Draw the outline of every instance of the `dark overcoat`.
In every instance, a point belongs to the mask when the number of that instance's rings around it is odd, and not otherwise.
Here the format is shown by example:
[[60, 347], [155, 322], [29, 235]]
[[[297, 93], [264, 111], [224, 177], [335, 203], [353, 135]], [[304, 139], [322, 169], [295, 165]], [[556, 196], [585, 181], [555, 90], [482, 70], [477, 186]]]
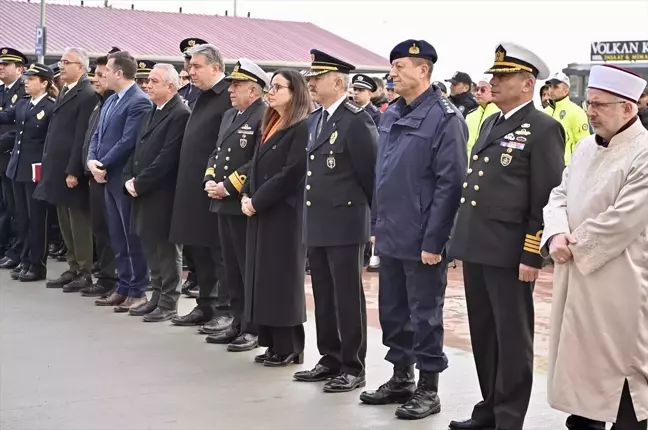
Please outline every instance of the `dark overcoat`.
[[242, 191], [250, 196], [256, 213], [248, 219], [245, 280], [245, 318], [258, 325], [289, 327], [301, 324], [306, 321], [304, 284], [305, 274], [305, 247], [302, 241], [303, 190], [306, 167], [306, 147], [308, 139], [308, 127], [305, 120], [278, 132], [257, 148], [254, 155], [250, 175]]

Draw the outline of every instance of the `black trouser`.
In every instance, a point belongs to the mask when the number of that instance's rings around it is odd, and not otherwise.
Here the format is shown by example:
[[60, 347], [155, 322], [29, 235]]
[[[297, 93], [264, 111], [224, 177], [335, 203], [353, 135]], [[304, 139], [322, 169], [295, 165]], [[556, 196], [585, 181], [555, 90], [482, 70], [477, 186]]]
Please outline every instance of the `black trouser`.
[[102, 285], [106, 286], [106, 284], [115, 285], [117, 280], [115, 254], [110, 241], [110, 236], [106, 216], [104, 184], [99, 184], [92, 178], [89, 179], [90, 211], [96, 258], [100, 272], [95, 276], [103, 281]]
[[231, 312], [234, 319], [232, 325], [233, 327], [238, 329], [242, 332], [253, 334], [257, 334], [257, 329], [253, 324], [248, 321], [242, 321], [245, 299], [245, 286], [244, 282], [245, 274], [247, 217], [242, 215], [219, 215], [219, 232], [223, 253], [224, 275], [225, 282], [221, 281], [221, 283], [225, 287], [220, 290], [228, 292], [231, 302]]
[[179, 288], [182, 278], [182, 246], [171, 243], [167, 241], [160, 241], [144, 240], [142, 237], [142, 243], [150, 271], [151, 284], [153, 288], [153, 295], [152, 300], [158, 307], [169, 310], [176, 310], [177, 306], [177, 302], [180, 295]]
[[197, 279], [200, 287], [197, 302], [197, 306], [209, 314], [214, 315], [216, 309], [224, 309], [229, 307], [230, 299], [225, 289], [221, 285], [225, 284], [222, 256], [220, 244], [220, 238], [215, 238], [218, 243], [211, 247], [206, 247], [185, 245], [184, 250], [190, 254], [194, 262]]
[[[646, 430], [648, 427], [648, 420], [638, 421], [632, 400], [627, 380], [625, 380], [617, 416], [616, 423], [612, 426], [611, 430]], [[567, 418], [566, 425], [569, 430], [605, 430], [605, 423], [574, 415], [572, 415]]]
[[367, 346], [367, 328], [366, 305], [362, 282], [363, 252], [364, 244], [329, 247], [309, 247], [308, 252], [310, 264], [312, 285], [314, 299], [318, 349], [322, 357], [319, 363], [324, 366], [357, 376], [364, 371]]
[[20, 260], [23, 265], [29, 265], [31, 270], [41, 270], [46, 267], [47, 253], [48, 207], [46, 202], [32, 198], [36, 185], [34, 182], [13, 182], [13, 189], [16, 208], [16, 217], [18, 228], [18, 236], [23, 244]]
[[197, 284], [197, 279], [195, 271], [195, 264], [191, 255], [186, 249], [183, 249], [183, 257], [184, 261], [186, 264], [188, 273], [187, 274], [187, 281], [194, 282]]
[[519, 281], [519, 267], [505, 268], [463, 262], [464, 283], [472, 347], [483, 400], [474, 407], [472, 418], [481, 423], [511, 430], [522, 430], [530, 398], [533, 378], [534, 305], [532, 296], [534, 283]]
[[258, 340], [259, 345], [263, 347], [269, 348], [275, 353], [279, 355], [287, 355], [293, 353], [300, 353], [304, 351], [305, 337], [304, 327], [302, 324], [292, 327], [258, 326], [259, 335]]
[[48, 217], [48, 231], [47, 235], [49, 244], [63, 245], [63, 239], [60, 230], [57, 211], [56, 206], [48, 203], [47, 205]]
[[381, 255], [381, 262], [379, 270], [379, 315], [383, 336], [383, 342], [389, 349], [385, 359], [400, 369], [416, 364], [418, 369], [427, 372], [441, 373], [448, 367], [448, 361], [443, 349], [444, 330], [443, 325], [443, 310], [447, 278], [447, 262], [445, 258], [437, 265], [424, 265], [421, 261], [403, 260]]
[[17, 232], [18, 230], [16, 212], [16, 208], [13, 189], [13, 181], [0, 172], [0, 183], [1, 187], [0, 194], [0, 247], [4, 251], [4, 255], [15, 261], [20, 261], [23, 246], [23, 242], [20, 238]]

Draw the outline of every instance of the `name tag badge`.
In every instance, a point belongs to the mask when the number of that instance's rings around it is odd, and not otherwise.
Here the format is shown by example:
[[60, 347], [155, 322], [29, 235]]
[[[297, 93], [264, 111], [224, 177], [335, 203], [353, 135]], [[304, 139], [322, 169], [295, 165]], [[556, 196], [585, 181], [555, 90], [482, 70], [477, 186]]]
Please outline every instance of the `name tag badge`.
[[253, 135], [254, 133], [254, 131], [252, 130], [243, 130], [239, 129], [238, 132], [239, 134], [248, 135]]
[[514, 141], [508, 141], [504, 140], [500, 142], [500, 146], [502, 147], [511, 148], [519, 150], [523, 150], [525, 146], [525, 143], [518, 142]]

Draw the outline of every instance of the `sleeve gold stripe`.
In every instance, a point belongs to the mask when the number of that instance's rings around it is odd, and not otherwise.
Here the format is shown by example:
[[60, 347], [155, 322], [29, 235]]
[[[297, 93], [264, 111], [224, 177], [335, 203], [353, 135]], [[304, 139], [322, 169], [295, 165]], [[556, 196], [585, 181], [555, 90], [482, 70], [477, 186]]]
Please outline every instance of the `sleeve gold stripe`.
[[215, 175], [215, 171], [214, 168], [210, 167], [211, 168], [207, 168], [205, 172], [205, 176], [213, 176]]
[[540, 251], [537, 249], [530, 248], [525, 246], [523, 249], [528, 252], [540, 255]]
[[240, 192], [247, 178], [245, 175], [241, 175], [237, 172], [235, 170], [228, 178], [237, 191]]
[[525, 238], [525, 242], [541, 244], [540, 240], [537, 239], [532, 236], [527, 235]]

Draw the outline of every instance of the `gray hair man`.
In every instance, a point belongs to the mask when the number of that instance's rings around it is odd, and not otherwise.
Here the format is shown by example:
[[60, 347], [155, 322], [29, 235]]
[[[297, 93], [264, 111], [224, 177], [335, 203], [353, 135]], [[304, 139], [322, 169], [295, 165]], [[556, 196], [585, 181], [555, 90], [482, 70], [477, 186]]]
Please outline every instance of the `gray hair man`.
[[186, 125], [190, 115], [190, 110], [183, 102], [178, 94], [179, 76], [175, 68], [169, 64], [157, 63], [148, 75], [146, 91], [154, 106], [141, 123], [135, 148], [124, 170], [124, 188], [133, 198], [131, 213], [132, 232], [140, 237], [150, 270], [151, 284], [153, 288], [153, 294], [151, 300], [141, 307], [129, 310], [129, 315], [142, 316], [144, 322], [155, 322], [166, 321], [177, 315], [177, 302], [180, 294], [179, 287], [182, 280], [182, 246], [172, 243], [168, 240], [172, 214], [180, 150]]
[[191, 56], [189, 72], [193, 82], [201, 91], [195, 103], [185, 131], [179, 159], [179, 167], [170, 232], [171, 242], [182, 244], [195, 265], [195, 272], [200, 288], [196, 307], [187, 315], [172, 318], [172, 322], [177, 325], [202, 325], [214, 318], [216, 307], [223, 309], [229, 308], [229, 296], [223, 291], [217, 291], [216, 286], [219, 280], [223, 280], [224, 273], [218, 223], [218, 214], [208, 211], [212, 200], [203, 190], [203, 184], [205, 164], [216, 147], [223, 115], [232, 105], [228, 91], [229, 83], [225, 80], [223, 58], [218, 48], [210, 44], [195, 45], [188, 51]]

